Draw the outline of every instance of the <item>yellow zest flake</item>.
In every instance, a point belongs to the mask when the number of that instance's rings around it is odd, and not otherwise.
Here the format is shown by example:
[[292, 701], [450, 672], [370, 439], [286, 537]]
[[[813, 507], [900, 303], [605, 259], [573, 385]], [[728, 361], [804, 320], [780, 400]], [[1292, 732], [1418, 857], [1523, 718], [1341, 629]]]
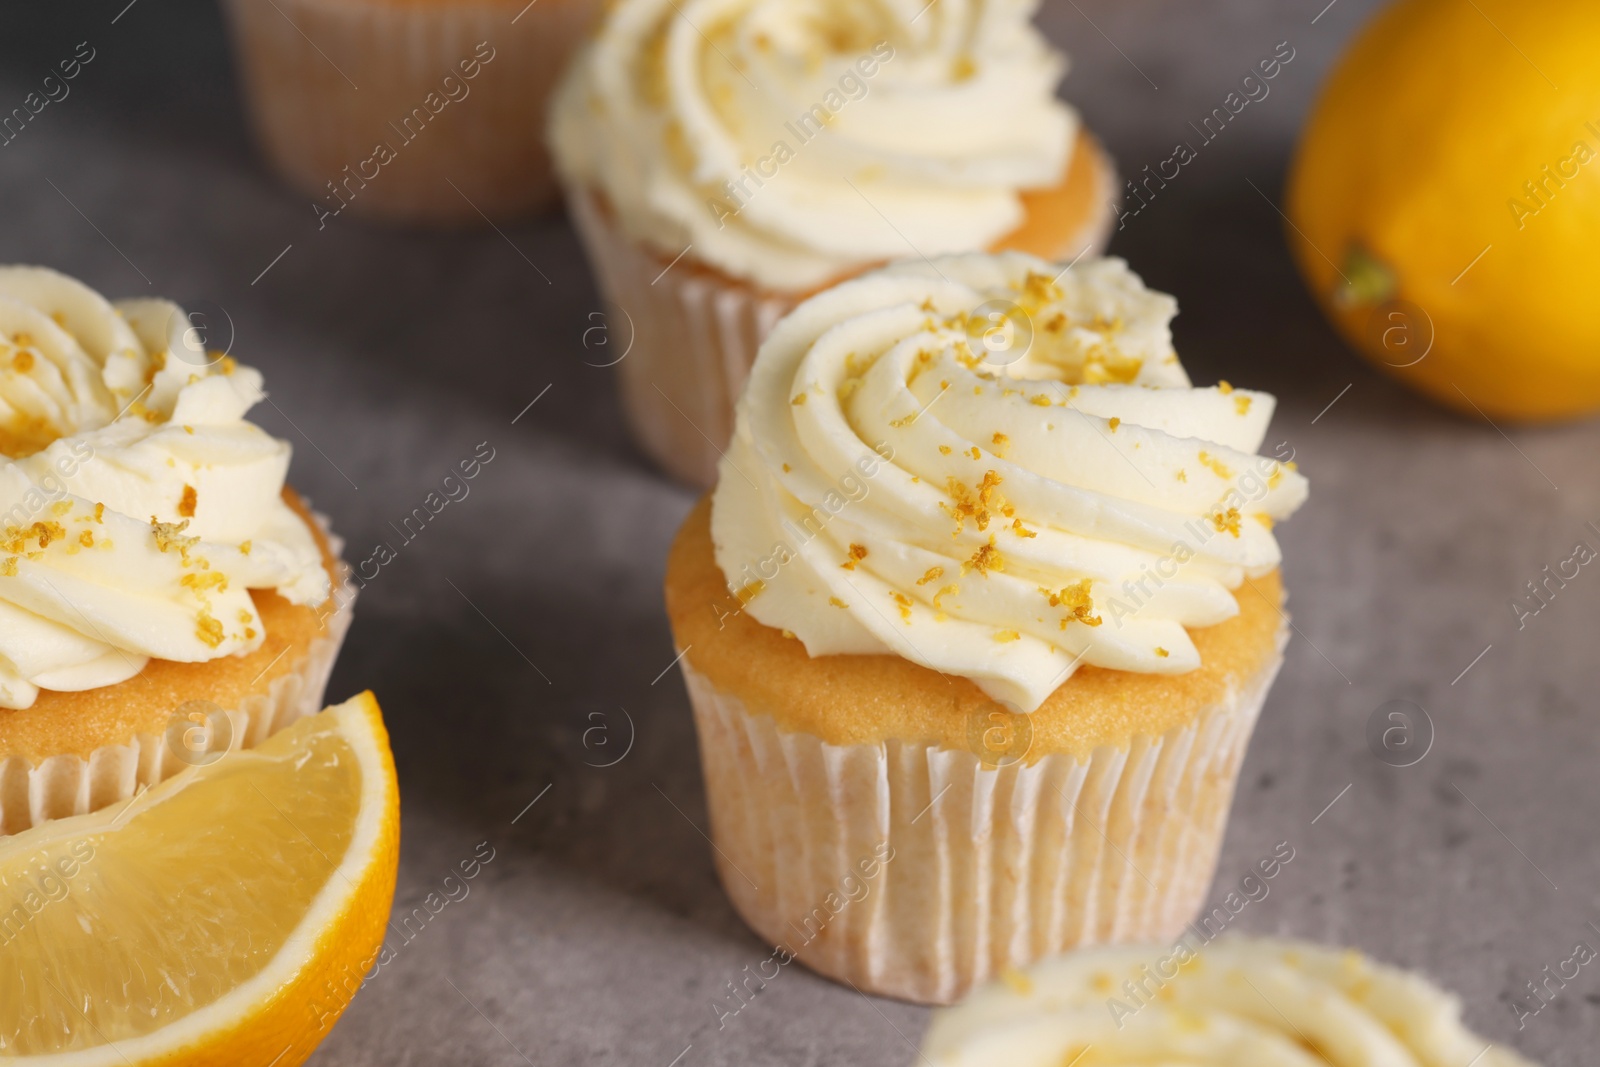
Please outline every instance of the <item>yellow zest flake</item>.
[[930, 583], [937, 580], [943, 576], [945, 569], [941, 566], [933, 566], [928, 569], [922, 577], [918, 579], [916, 584], [920, 586]]
[[1044, 323], [1044, 329], [1049, 333], [1053, 334], [1062, 332], [1070, 323], [1070, 320], [1064, 312], [1059, 311]]
[[222, 355], [216, 364], [223, 375], [232, 375], [237, 368], [237, 361], [230, 356]]
[[1234, 400], [1237, 415], [1241, 416], [1245, 416], [1248, 412], [1251, 406], [1252, 398], [1246, 395], [1237, 395]]
[[12, 359], [12, 369], [19, 373], [27, 373], [34, 367], [34, 355], [28, 350], [18, 350]]
[[1041, 273], [1029, 271], [1020, 288], [1020, 292], [1024, 299], [1041, 306], [1059, 302], [1063, 299], [1063, 291], [1052, 277]]
[[983, 391], [983, 387], [980, 385], [975, 385], [973, 391], [973, 396], [978, 396], [982, 395]]
[[954, 82], [961, 82], [971, 79], [977, 70], [977, 65], [969, 55], [963, 53], [955, 58], [952, 63], [951, 77]]
[[13, 577], [17, 575], [18, 556], [10, 556], [0, 563], [0, 575]]
[[1185, 470], [1181, 468], [1175, 474], [1176, 481], [1187, 482], [1187, 475]]
[[1034, 394], [1030, 399], [1030, 403], [1036, 406], [1047, 407], [1053, 405], [1049, 397], [1042, 393], [1040, 394]]
[[807, 401], [807, 394], [803, 392], [794, 397], [791, 401], [791, 404], [795, 406], [803, 406]]
[[103, 550], [112, 550], [114, 546], [114, 541], [110, 538], [105, 538], [98, 541], [98, 547]]
[[197, 493], [195, 487], [185, 484], [177, 510], [179, 515], [186, 518], [192, 518], [195, 513], [197, 502]]
[[13, 335], [12, 339], [13, 343], [19, 347], [28, 347], [36, 344], [30, 333], [19, 331]]
[[849, 558], [840, 566], [845, 570], [855, 570], [857, 562], [866, 558], [869, 550], [863, 545], [851, 543], [848, 552]]
[[1156, 656], [1163, 658], [1167, 658], [1171, 655], [1168, 650], [1160, 646], [1156, 646], [1154, 650]]
[[790, 465], [786, 463], [782, 463], [782, 469], [784, 473], [789, 473], [793, 470]]
[[1003, 630], [995, 633], [994, 640], [1000, 643], [1009, 643], [1020, 639], [1020, 633], [1015, 630]]
[[1054, 592], [1046, 589], [1041, 589], [1051, 607], [1064, 607], [1068, 612], [1067, 617], [1063, 619], [1061, 628], [1065, 629], [1067, 622], [1074, 621], [1093, 627], [1100, 626], [1103, 621], [1102, 617], [1093, 614], [1093, 601], [1091, 593], [1091, 579], [1086, 578]]
[[1260, 512], [1252, 514], [1252, 517], [1268, 530], [1273, 530], [1275, 523], [1271, 516]]
[[891, 591], [891, 595], [898, 605], [902, 619], [908, 623], [911, 621], [912, 616], [911, 607], [913, 602], [909, 597], [904, 594], [897, 591]]
[[94, 507], [93, 518], [96, 523], [103, 523], [104, 504], [97, 502]]
[[51, 505], [51, 513], [59, 518], [68, 514], [72, 509], [72, 503], [67, 500], [58, 501]]
[[159, 550], [164, 553], [172, 549], [178, 550], [180, 554], [186, 557], [188, 549], [199, 542], [200, 538], [196, 536], [186, 536], [181, 532], [189, 526], [187, 519], [175, 524], [160, 522], [152, 516], [150, 523], [154, 539]]
[[244, 631], [243, 635], [246, 640], [252, 640], [256, 637], [257, 631], [252, 627], [247, 626]]
[[1298, 471], [1298, 464], [1293, 460], [1285, 462], [1284, 467], [1292, 472]]
[[1226, 380], [1220, 380], [1217, 387], [1220, 393], [1224, 395], [1228, 395], [1234, 393], [1234, 387]]
[[1275, 465], [1273, 471], [1269, 476], [1267, 480], [1267, 485], [1269, 489], [1274, 489], [1281, 483], [1283, 476], [1283, 468], [1279, 465]]
[[196, 630], [197, 638], [210, 647], [214, 649], [220, 646], [224, 638], [223, 625], [207, 611], [202, 610], [197, 617]]
[[85, 548], [90, 548], [94, 547], [94, 536], [92, 531], [88, 530], [80, 531], [78, 540], [80, 545]]
[[1092, 976], [1090, 984], [1092, 988], [1099, 993], [1110, 993], [1114, 988], [1114, 982], [1111, 976], [1103, 972], [1097, 972]]
[[1128, 384], [1134, 381], [1142, 368], [1143, 360], [1126, 356], [1106, 345], [1096, 344], [1089, 348], [1084, 360], [1082, 373], [1084, 382], [1093, 385], [1113, 383], [1118, 384]]
[[791, 631], [787, 629], [783, 629], [781, 632], [783, 637], [790, 640], [796, 639], [796, 635]]
[[970, 458], [971, 458], [975, 461], [981, 459], [981, 450], [976, 446], [972, 446], [969, 451]]
[[1233, 471], [1218, 459], [1205, 450], [1201, 450], [1198, 455], [1199, 462], [1219, 477], [1225, 479], [1232, 479]]
[[1025, 974], [1014, 967], [1007, 967], [1002, 972], [1001, 976], [1005, 985], [1013, 992], [1023, 996], [1030, 995], [1034, 989], [1033, 981]]
[[248, 610], [241, 608], [238, 613], [238, 621], [243, 624], [248, 624], [252, 622], [252, 618], [251, 614]]
[[1019, 518], [1014, 520], [1012, 527], [1013, 531], [1018, 537], [1025, 538], [1033, 538], [1037, 537], [1037, 533], [1026, 528], [1023, 524], [1022, 520]]
[[955, 584], [950, 584], [939, 589], [932, 599], [933, 607], [943, 616], [943, 610], [940, 600], [945, 596], [959, 592], [959, 585]]
[[849, 605], [836, 596], [829, 596], [829, 604], [834, 607], [842, 609], [848, 609]]
[[743, 604], [747, 604], [751, 601], [765, 589], [765, 583], [759, 579], [753, 579], [735, 593], [736, 598]]
[[847, 400], [862, 386], [862, 380], [858, 377], [849, 377], [842, 382], [838, 391], [838, 396], [841, 401]]
[[193, 435], [194, 431], [193, 427], [189, 425], [184, 425], [183, 428], [186, 434]]
[[181, 585], [197, 593], [201, 593], [214, 588], [221, 592], [226, 592], [228, 585], [227, 577], [221, 571], [196, 571], [185, 575], [180, 580]]
[[995, 432], [992, 437], [992, 444], [997, 455], [1004, 457], [1010, 444], [1010, 440], [1008, 436], [1002, 432]]
[[962, 574], [967, 573], [970, 569], [986, 575], [989, 571], [1004, 571], [1004, 559], [995, 544], [992, 534], [987, 544], [981, 545], [969, 560], [962, 564]]
[[1235, 507], [1229, 507], [1224, 511], [1219, 509], [1210, 516], [1214, 525], [1219, 532], [1229, 532], [1237, 539], [1240, 535], [1240, 526], [1241, 516], [1239, 510]]
[[951, 447], [947, 445], [939, 445], [938, 448], [939, 452], [944, 455], [949, 455], [952, 451]]
[[1118, 417], [1111, 417], [1108, 424], [1111, 432], [1115, 433], [1121, 423], [1121, 419]]
[[51, 542], [66, 539], [66, 530], [60, 523], [52, 522], [36, 522], [27, 527], [8, 526], [5, 531], [5, 549], [14, 554], [27, 553], [29, 541], [37, 540], [39, 549], [43, 551]]
[[251, 552], [253, 543], [251, 539], [247, 539], [239, 545], [239, 550], [242, 555], [248, 556]]

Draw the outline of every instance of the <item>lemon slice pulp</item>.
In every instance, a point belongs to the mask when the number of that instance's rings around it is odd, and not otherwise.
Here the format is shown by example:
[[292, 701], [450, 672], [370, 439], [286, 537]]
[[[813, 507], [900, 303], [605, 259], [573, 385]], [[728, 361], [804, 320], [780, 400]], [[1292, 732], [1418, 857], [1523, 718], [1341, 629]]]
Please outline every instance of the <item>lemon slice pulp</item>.
[[0, 841], [0, 1057], [60, 1067], [170, 1063], [296, 1065], [310, 1054], [361, 982], [381, 941], [394, 891], [398, 844], [398, 793], [386, 734], [376, 700], [367, 694], [292, 725], [258, 747], [182, 773], [121, 806], [48, 823]]

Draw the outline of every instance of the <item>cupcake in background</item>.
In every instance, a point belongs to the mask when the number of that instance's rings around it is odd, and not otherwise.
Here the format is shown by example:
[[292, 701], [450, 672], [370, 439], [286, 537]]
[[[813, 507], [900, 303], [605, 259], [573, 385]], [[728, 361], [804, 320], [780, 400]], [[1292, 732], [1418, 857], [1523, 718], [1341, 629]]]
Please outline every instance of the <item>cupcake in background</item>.
[[891, 259], [1011, 248], [1066, 261], [1104, 245], [1116, 195], [1113, 167], [1072, 110], [1053, 95], [1067, 64], [1031, 23], [1034, 2], [894, 6], [833, 0], [772, 4], [741, 0], [716, 6], [660, 0], [620, 0], [572, 65], [553, 105], [550, 136], [567, 201], [619, 330], [633, 341], [619, 368], [624, 405], [637, 438], [651, 457], [680, 480], [708, 487], [733, 428], [733, 407], [761, 341], [779, 318], [812, 293]]
[[1171, 345], [1172, 297], [1149, 291], [1120, 259], [1086, 259], [1066, 269], [1018, 252], [905, 261], [813, 296], [778, 324], [760, 349], [714, 494], [691, 513], [669, 554], [665, 597], [697, 724], [718, 872], [738, 912], [784, 954], [860, 989], [922, 1002], [949, 1003], [1003, 970], [1080, 945], [1171, 938], [1193, 919], [1211, 881], [1240, 765], [1288, 636], [1273, 525], [1305, 500], [1308, 484], [1287, 459], [1257, 455], [1274, 409], [1272, 396], [1226, 386], [1193, 388]]
[[312, 199], [320, 221], [344, 212], [379, 220], [442, 226], [473, 226], [525, 216], [549, 204], [557, 195], [543, 133], [548, 100], [565, 61], [599, 10], [597, 0], [468, 0], [225, 0], [243, 88], [258, 142], [271, 163], [292, 186]]
[[1287, 940], [1227, 937], [1210, 946], [1190, 942], [1087, 950], [1048, 960], [1024, 972], [1010, 972], [957, 1007], [936, 1012], [922, 1050], [922, 1061], [933, 1067], [1131, 1067], [1154, 1064], [1394, 1065], [1532, 1067], [1529, 1061], [1470, 1032], [1463, 1024], [1461, 1002], [1418, 975], [1370, 961], [1358, 952]]
[[38, 267], [0, 267], [0, 703], [0, 835], [105, 807], [229, 748], [249, 747], [322, 705], [323, 692], [348, 623], [351, 596], [332, 537], [285, 483], [291, 448], [244, 418], [264, 394], [261, 374], [203, 346], [184, 311], [167, 300], [137, 299], [111, 303], [73, 278]]

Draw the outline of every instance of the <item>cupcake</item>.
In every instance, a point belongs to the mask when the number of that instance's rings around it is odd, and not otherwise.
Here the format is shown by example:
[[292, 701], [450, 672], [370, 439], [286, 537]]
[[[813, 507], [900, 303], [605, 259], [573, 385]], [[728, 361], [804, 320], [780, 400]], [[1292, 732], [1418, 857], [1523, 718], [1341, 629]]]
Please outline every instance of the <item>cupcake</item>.
[[554, 199], [555, 187], [543, 138], [547, 102], [567, 54], [583, 35], [599, 5], [593, 0], [472, 0], [226, 0], [249, 115], [264, 153], [286, 181], [308, 197], [321, 227], [343, 212], [382, 220], [448, 226], [507, 220], [533, 213]]
[[1067, 64], [1030, 22], [1035, 3], [894, 6], [853, 3], [764, 4], [739, 0], [710, 11], [665, 0], [621, 0], [571, 66], [552, 109], [551, 142], [571, 213], [613, 314], [612, 336], [630, 339], [619, 369], [625, 411], [643, 450], [675, 477], [708, 487], [733, 429], [733, 408], [762, 338], [806, 296], [893, 258], [1007, 249], [1067, 260], [1103, 246], [1113, 217], [1116, 177], [1107, 158], [1070, 108], [1053, 95]]
[[1002, 969], [1083, 944], [1168, 938], [1192, 918], [1211, 879], [1240, 762], [1288, 636], [1272, 524], [1302, 503], [1308, 488], [1289, 460], [1257, 455], [1275, 404], [1271, 396], [1227, 386], [1192, 388], [1171, 344], [1172, 297], [1148, 291], [1120, 259], [1089, 259], [1065, 269], [1019, 252], [902, 262], [813, 296], [775, 327], [754, 366], [714, 494], [691, 513], [667, 563], [666, 600], [697, 724], [719, 874], [737, 910], [781, 952], [861, 989], [921, 1002], [950, 1002]]
[[1418, 975], [1372, 962], [1358, 952], [1293, 941], [1229, 937], [1207, 947], [1195, 937], [1173, 944], [1094, 949], [1047, 961], [1025, 972], [1011, 972], [958, 1007], [936, 1013], [921, 1053], [931, 1067], [1062, 1067], [1131, 1067], [1148, 1064], [1445, 1065], [1484, 1067], [1531, 1067], [1529, 1061], [1470, 1032], [1463, 1024], [1461, 1002]]
[[349, 597], [328, 531], [285, 483], [291, 448], [243, 418], [263, 396], [261, 374], [205, 347], [184, 311], [166, 300], [139, 299], [110, 303], [77, 281], [45, 268], [0, 267], [0, 638], [0, 834], [103, 807], [231, 747], [248, 747], [321, 705], [325, 684], [349, 619]]

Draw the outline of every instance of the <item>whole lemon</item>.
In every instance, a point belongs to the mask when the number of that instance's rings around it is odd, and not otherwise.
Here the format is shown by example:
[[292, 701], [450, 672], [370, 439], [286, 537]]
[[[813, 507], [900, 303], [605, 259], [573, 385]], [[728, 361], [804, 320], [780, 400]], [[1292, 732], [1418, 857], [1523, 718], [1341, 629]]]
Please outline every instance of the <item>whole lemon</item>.
[[1587, 0], [1400, 0], [1375, 17], [1340, 60], [1320, 93], [1291, 169], [1287, 197], [1288, 239], [1303, 276], [1328, 316], [1350, 344], [1430, 397], [1462, 410], [1517, 420], [1558, 419], [1600, 410], [1600, 2]]

